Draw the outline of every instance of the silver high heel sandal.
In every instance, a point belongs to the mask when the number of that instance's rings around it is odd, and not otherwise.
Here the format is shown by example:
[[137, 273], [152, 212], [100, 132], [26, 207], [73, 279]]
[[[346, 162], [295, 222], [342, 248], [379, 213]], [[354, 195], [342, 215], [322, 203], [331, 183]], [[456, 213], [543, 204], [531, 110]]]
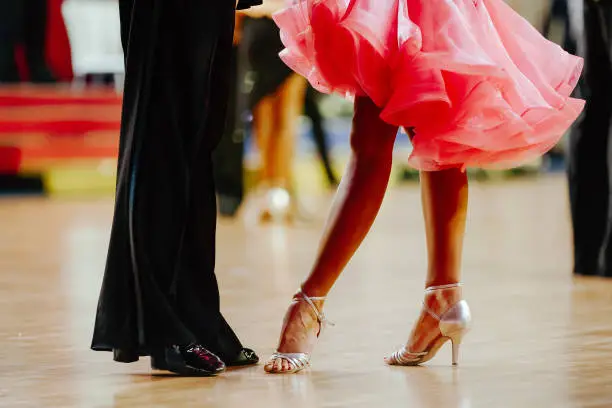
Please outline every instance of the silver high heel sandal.
[[[436, 314], [424, 303], [423, 307], [425, 311], [439, 322], [438, 325], [441, 335], [432, 341], [425, 351], [421, 352], [411, 352], [405, 347], [395, 352], [385, 360], [390, 365], [411, 366], [419, 365], [432, 359], [443, 345], [450, 340], [452, 345], [452, 364], [457, 366], [459, 357], [459, 349], [463, 336], [469, 331], [471, 323], [471, 315], [469, 306], [465, 300], [460, 300], [449, 308], [448, 310], [440, 315]], [[461, 283], [427, 287], [426, 293], [459, 287]]]
[[[263, 367], [267, 373], [274, 374], [290, 374], [299, 372], [310, 366], [310, 353], [284, 353], [276, 351], [271, 356], [265, 366], [275, 362], [278, 359], [287, 361], [291, 367], [291, 369], [286, 371], [276, 370], [274, 364], [270, 370]], [[309, 297], [300, 290], [297, 294], [297, 300], [306, 302], [312, 309], [316, 317], [319, 324], [319, 331], [317, 334], [317, 339], [327, 326], [333, 326], [333, 323], [329, 322], [325, 316], [315, 305], [313, 301], [325, 300], [325, 297]]]

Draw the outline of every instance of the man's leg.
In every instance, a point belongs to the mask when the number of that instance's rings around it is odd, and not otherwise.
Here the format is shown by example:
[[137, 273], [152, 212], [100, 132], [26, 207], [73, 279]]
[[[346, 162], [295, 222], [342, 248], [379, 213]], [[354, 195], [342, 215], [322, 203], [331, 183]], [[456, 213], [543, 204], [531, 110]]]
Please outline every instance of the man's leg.
[[[183, 68], [182, 74], [191, 79], [188, 86], [190, 103], [185, 106], [186, 123], [193, 124], [191, 128], [185, 129], [191, 136], [186, 145], [185, 157], [190, 167], [187, 174], [188, 189], [187, 196], [187, 222], [184, 227], [178, 259], [179, 265], [174, 275], [172, 291], [176, 297], [177, 311], [198, 340], [230, 364], [242, 352], [242, 346], [230, 327], [220, 313], [219, 294], [214, 270], [215, 266], [216, 219], [217, 213], [212, 154], [226, 129], [231, 85], [234, 80], [229, 69], [232, 62], [232, 46], [234, 22], [234, 5], [222, 2], [210, 3], [197, 0], [184, 0], [190, 7], [183, 9], [182, 23], [187, 29], [187, 37], [183, 39], [187, 53], [194, 57]], [[216, 39], [213, 47], [208, 39], [209, 28], [213, 26]], [[216, 9], [216, 16], [211, 15], [211, 9]], [[207, 64], [206, 72], [199, 68]], [[176, 63], [173, 58], [170, 63]]]
[[[243, 348], [219, 312], [219, 298], [214, 269], [215, 199], [210, 155], [223, 129], [212, 118], [224, 125], [225, 121], [218, 109], [227, 105], [227, 65], [225, 54], [230, 52], [234, 17], [233, 2], [202, 2], [198, 0], [153, 1], [121, 0], [123, 42], [126, 49], [126, 77], [115, 212], [107, 263], [92, 347], [97, 350], [115, 350], [118, 361], [131, 361], [160, 349], [194, 342], [202, 343], [227, 360], [239, 354]], [[199, 204], [205, 216], [197, 214]]]
[[241, 109], [243, 96], [241, 92], [242, 79], [237, 45], [232, 49], [232, 61], [229, 70], [231, 76], [230, 91], [226, 129], [213, 155], [214, 170], [216, 189], [219, 198], [220, 214], [226, 216], [234, 216], [243, 200], [243, 170], [244, 128]]
[[[171, 19], [170, 13], [164, 13], [164, 1], [155, 0], [147, 7], [139, 0], [121, 0], [120, 5], [123, 43], [126, 56], [126, 80], [124, 94], [115, 210], [105, 274], [100, 298], [92, 348], [99, 350], [115, 350], [118, 361], [136, 361], [139, 355], [148, 355], [151, 349], [196, 341], [194, 337], [176, 315], [167, 295], [169, 284], [164, 282], [164, 275], [170, 274], [172, 259], [175, 255], [178, 238], [175, 214], [181, 210], [180, 201], [174, 197], [171, 180], [176, 178], [177, 188], [181, 186], [181, 156], [178, 148], [182, 134], [171, 129], [171, 110], [163, 111], [166, 104], [159, 99], [165, 91], [165, 82], [159, 78], [163, 46], [161, 30], [165, 20]], [[142, 230], [143, 224], [158, 228], [158, 232], [166, 235], [166, 243], [159, 242], [159, 238]], [[159, 175], [151, 174], [151, 162], [159, 162]], [[151, 250], [159, 246], [157, 253]]]
[[608, 91], [599, 101], [600, 104], [608, 106], [608, 127], [599, 131], [606, 134], [608, 143], [607, 156], [608, 196], [608, 211], [605, 223], [606, 227], [606, 232], [604, 242], [600, 254], [598, 275], [606, 277], [612, 277], [612, 197], [609, 195], [612, 194], [612, 129], [610, 129], [612, 112], [612, 56], [610, 48], [612, 44], [612, 5], [608, 2], [603, 2], [596, 5], [599, 10], [600, 22], [603, 27], [602, 33], [604, 37], [606, 59], [598, 61], [600, 65], [607, 68], [607, 77], [603, 78], [599, 78], [598, 85], [603, 86], [608, 85], [604, 88]]
[[598, 273], [598, 262], [606, 231], [606, 221], [608, 217], [609, 189], [608, 169], [606, 159], [611, 110], [610, 101], [610, 92], [612, 92], [612, 72], [610, 68], [610, 57], [606, 39], [604, 35], [605, 29], [601, 24], [598, 6], [590, 0], [585, 3], [586, 57], [586, 68], [584, 81], [587, 103], [584, 115], [578, 126], [573, 130], [570, 138], [568, 172], [570, 198], [574, 240], [574, 273], [584, 275], [594, 275]]

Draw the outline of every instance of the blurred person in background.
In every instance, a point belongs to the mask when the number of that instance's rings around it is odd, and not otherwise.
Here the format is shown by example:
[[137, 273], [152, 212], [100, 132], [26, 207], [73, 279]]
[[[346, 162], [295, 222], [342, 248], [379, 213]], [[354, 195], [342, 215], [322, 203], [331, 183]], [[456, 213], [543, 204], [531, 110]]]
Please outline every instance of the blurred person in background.
[[[153, 369], [166, 370], [183, 375], [216, 375], [229, 366], [256, 364], [259, 358], [251, 349], [245, 349], [221, 313], [218, 286], [215, 274], [215, 239], [217, 211], [211, 153], [224, 132], [231, 79], [230, 72], [235, 6], [232, 2], [191, 0], [141, 2], [133, 0], [120, 0], [122, 45], [126, 54], [126, 78], [124, 87], [115, 208], [105, 271], [97, 311], [91, 348], [98, 351], [113, 351], [115, 361], [129, 363], [148, 355]], [[238, 8], [260, 4], [262, 0], [240, 0]]]
[[324, 119], [321, 113], [318, 102], [320, 94], [315, 88], [308, 84], [305, 97], [304, 110], [304, 114], [311, 120], [313, 141], [315, 145], [328, 185], [332, 188], [336, 188], [339, 183], [338, 177], [336, 175], [330, 154], [328, 137], [323, 124]]
[[278, 55], [283, 46], [279, 36], [279, 30], [271, 18], [272, 14], [286, 4], [284, 0], [266, 0], [263, 6], [246, 12], [248, 17], [244, 21], [242, 39], [246, 52], [253, 83], [248, 98], [248, 103], [253, 115], [253, 130], [256, 144], [261, 158], [260, 191], [264, 196], [260, 211], [261, 221], [277, 220], [282, 221], [291, 221], [297, 214], [293, 181], [293, 170], [297, 137], [298, 121], [304, 109], [306, 80], [289, 69], [281, 60]]
[[[571, 21], [568, 0], [550, 0], [549, 12], [546, 14], [542, 28], [542, 33], [546, 38], [559, 44], [566, 51], [572, 54], [577, 54], [577, 45], [575, 35], [571, 27]], [[566, 147], [564, 143], [560, 143], [543, 156], [549, 158], [548, 165], [550, 166], [556, 162], [564, 163]]]
[[[213, 155], [215, 172], [215, 180], [219, 201], [219, 211], [221, 215], [231, 217], [235, 215], [242, 203], [244, 192], [244, 143], [246, 131], [246, 115], [251, 97], [249, 91], [245, 91], [248, 80], [249, 44], [240, 46], [243, 35], [243, 27], [246, 14], [238, 12], [236, 16], [232, 65], [230, 69], [233, 80], [229, 103], [228, 124], [226, 131]], [[328, 135], [324, 127], [324, 119], [319, 106], [320, 93], [309, 85], [305, 94], [304, 107], [304, 115], [311, 120], [313, 141], [327, 182], [330, 187], [335, 188], [339, 182], [330, 156]], [[283, 64], [281, 78], [285, 78], [289, 71]], [[268, 58], [276, 60], [277, 56]]]
[[36, 83], [46, 83], [55, 82], [55, 78], [48, 67], [45, 57], [48, 9], [47, 0], [0, 0], [0, 83], [14, 83], [22, 81], [18, 69], [16, 58], [16, 50], [18, 46], [23, 46], [25, 59], [30, 81]]
[[242, 202], [244, 194], [244, 145], [246, 126], [244, 115], [246, 107], [243, 82], [245, 77], [245, 62], [240, 53], [240, 44], [242, 37], [242, 21], [244, 17], [243, 13], [236, 13], [231, 65], [228, 69], [231, 80], [226, 129], [213, 154], [213, 160], [216, 190], [218, 196], [220, 216], [233, 217], [237, 212]]
[[550, 11], [545, 20], [542, 32], [545, 37], [549, 38], [552, 32], [553, 23], [560, 22], [563, 26], [563, 33], [560, 45], [568, 52], [574, 54], [577, 52], [577, 47], [575, 35], [571, 27], [570, 11], [569, 10], [568, 0], [551, 0]]
[[578, 92], [587, 101], [583, 116], [570, 134], [568, 154], [568, 173], [574, 247], [574, 271], [576, 275], [612, 277], [612, 142], [611, 138], [612, 100], [612, 2], [592, 0], [569, 0], [571, 30], [578, 43], [578, 49], [585, 59], [585, 70]]

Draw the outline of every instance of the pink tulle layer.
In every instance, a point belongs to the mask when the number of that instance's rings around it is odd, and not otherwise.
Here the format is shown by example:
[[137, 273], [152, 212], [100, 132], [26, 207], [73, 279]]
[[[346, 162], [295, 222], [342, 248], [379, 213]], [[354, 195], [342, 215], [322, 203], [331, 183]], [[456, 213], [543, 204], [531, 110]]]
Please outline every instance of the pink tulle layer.
[[273, 15], [286, 48], [279, 55], [291, 68], [308, 79], [315, 88], [326, 93], [334, 92], [346, 96], [368, 96], [382, 109], [381, 118], [390, 124], [414, 129], [413, 151], [409, 159], [411, 165], [422, 170], [438, 170], [451, 167], [512, 167], [542, 154], [554, 146], [583, 110], [584, 101], [569, 97], [577, 83], [583, 67], [582, 59], [567, 53], [546, 39], [525, 20], [501, 0], [298, 0], [291, 6]]

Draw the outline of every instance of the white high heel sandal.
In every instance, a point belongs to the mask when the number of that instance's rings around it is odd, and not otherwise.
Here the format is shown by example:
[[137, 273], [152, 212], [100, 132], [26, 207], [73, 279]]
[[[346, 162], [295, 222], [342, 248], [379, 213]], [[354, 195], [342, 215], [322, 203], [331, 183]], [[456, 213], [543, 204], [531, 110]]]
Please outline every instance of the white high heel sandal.
[[[449, 340], [452, 345], [452, 364], [457, 366], [459, 358], [459, 349], [464, 335], [469, 331], [471, 324], [471, 315], [469, 306], [465, 300], [460, 300], [443, 313], [439, 315], [435, 313], [424, 303], [423, 307], [426, 312], [438, 321], [438, 327], [441, 334], [431, 341], [424, 352], [413, 352], [404, 347], [398, 350], [386, 359], [387, 364], [391, 365], [408, 366], [415, 366], [426, 362], [432, 359], [443, 345]], [[428, 287], [425, 292], [427, 293], [461, 287], [460, 283]]]
[[[270, 357], [264, 368], [267, 373], [274, 374], [290, 374], [299, 372], [309, 367], [311, 357], [310, 353], [284, 353], [276, 351]], [[315, 305], [313, 301], [320, 301], [325, 299], [325, 297], [309, 297], [300, 290], [297, 294], [295, 300], [304, 301], [310, 306], [316, 317], [319, 324], [319, 331], [317, 334], [317, 339], [327, 326], [333, 326], [333, 323], [329, 322], [325, 316]], [[290, 370], [277, 370], [273, 363], [277, 360], [282, 360], [287, 361], [290, 366]], [[269, 365], [271, 368], [267, 368]]]

